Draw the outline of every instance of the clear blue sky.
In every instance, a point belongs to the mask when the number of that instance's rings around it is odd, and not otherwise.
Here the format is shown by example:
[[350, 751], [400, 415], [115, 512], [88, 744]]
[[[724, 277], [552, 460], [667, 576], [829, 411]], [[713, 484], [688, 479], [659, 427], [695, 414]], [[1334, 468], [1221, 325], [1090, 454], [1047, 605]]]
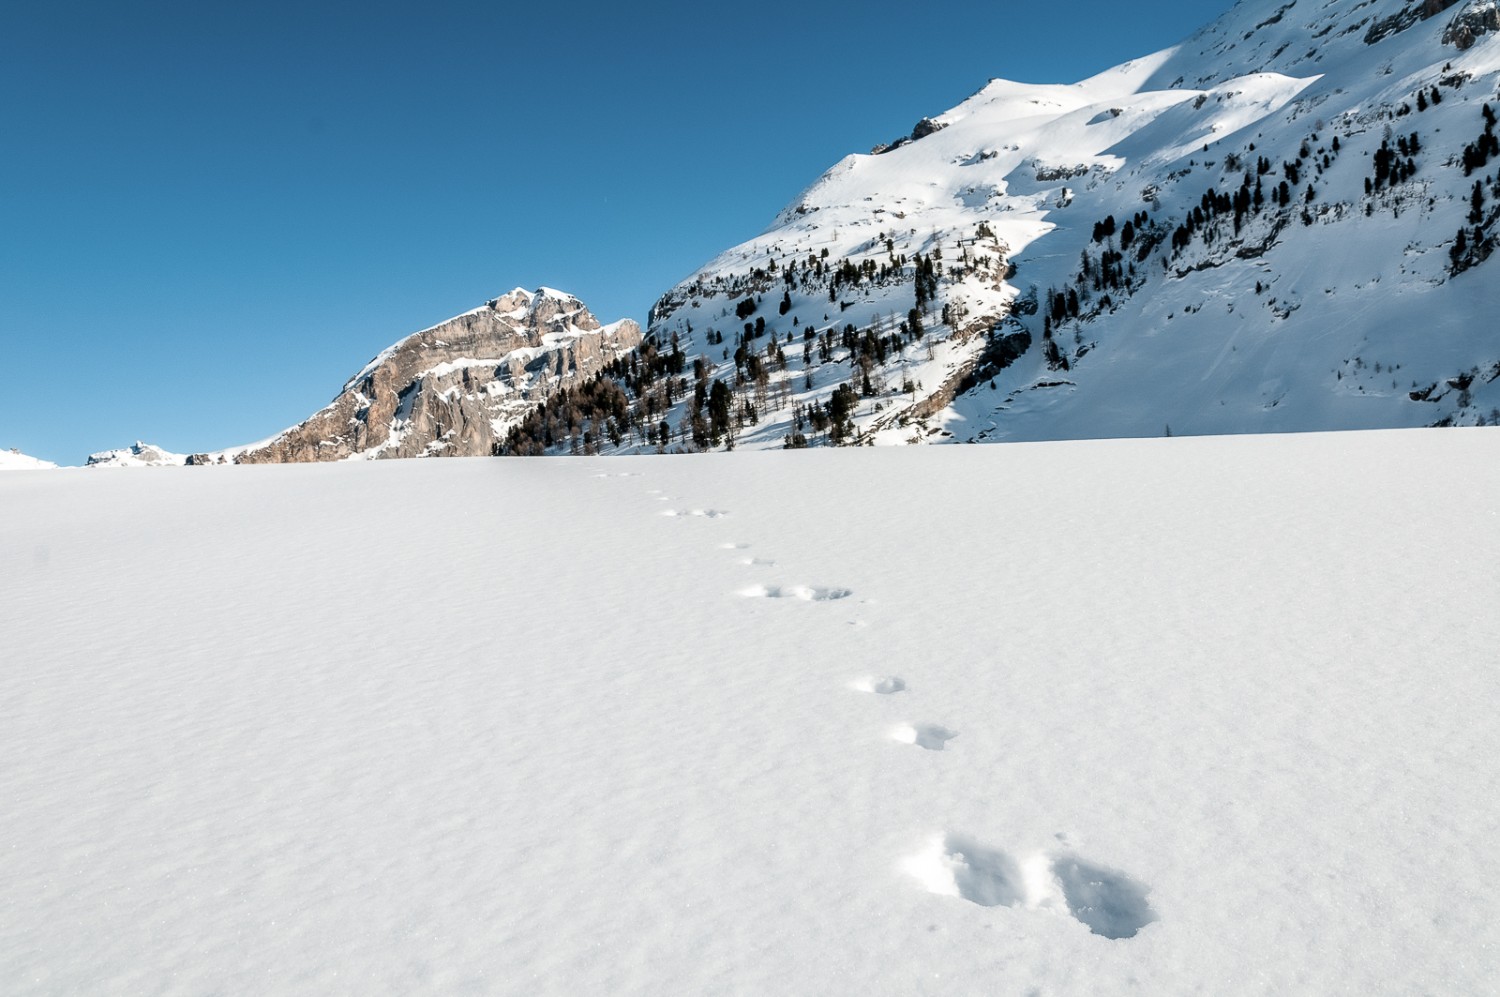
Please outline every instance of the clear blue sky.
[[516, 286], [554, 286], [580, 295], [604, 321], [644, 315], [659, 294], [718, 252], [760, 231], [780, 208], [840, 157], [904, 133], [922, 116], [947, 110], [995, 75], [1032, 82], [1069, 82], [1176, 42], [1231, 5], [1079, 0], [1063, 5], [958, 2], [578, 4], [257, 2], [15, 3], [0, 19], [0, 368], [0, 444], [65, 464], [139, 438], [185, 453], [261, 439], [326, 405], [348, 375], [387, 344]]

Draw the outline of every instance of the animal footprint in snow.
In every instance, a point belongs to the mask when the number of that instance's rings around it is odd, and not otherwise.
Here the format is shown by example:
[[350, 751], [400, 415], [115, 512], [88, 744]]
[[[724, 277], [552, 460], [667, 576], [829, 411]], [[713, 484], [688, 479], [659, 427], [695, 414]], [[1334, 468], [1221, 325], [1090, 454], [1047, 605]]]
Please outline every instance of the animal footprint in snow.
[[727, 516], [728, 512], [720, 510], [713, 510], [694, 509], [690, 510], [663, 510], [660, 515], [672, 518], [702, 518], [715, 519]]
[[959, 897], [981, 906], [1025, 906], [1028, 890], [1020, 867], [1014, 858], [1004, 852], [952, 835], [939, 837], [926, 851], [907, 860], [903, 865], [906, 872], [918, 880], [928, 891], [937, 895]]
[[1148, 888], [1121, 872], [1068, 855], [1036, 854], [1022, 864], [1006, 853], [954, 835], [942, 835], [924, 852], [904, 862], [904, 869], [932, 893], [961, 898], [981, 906], [1002, 906], [1041, 910], [1064, 910], [1095, 934], [1110, 939], [1129, 939], [1158, 918], [1147, 899]]
[[854, 690], [866, 693], [881, 695], [890, 695], [904, 691], [907, 687], [903, 679], [893, 676], [878, 678], [869, 677], [858, 680], [851, 685]]
[[845, 599], [853, 594], [851, 590], [842, 588], [831, 588], [804, 586], [770, 586], [758, 585], [740, 591], [740, 595], [747, 598], [792, 599], [810, 602], [824, 602]]
[[1146, 925], [1158, 920], [1147, 899], [1148, 888], [1123, 873], [1086, 862], [1071, 855], [1054, 860], [1052, 871], [1062, 890], [1070, 914], [1089, 927], [1093, 933], [1111, 939], [1132, 938]]
[[747, 543], [741, 543], [729, 542], [720, 545], [720, 549], [727, 550], [745, 550], [749, 549], [751, 545]]
[[761, 558], [745, 558], [740, 561], [741, 565], [750, 566], [768, 567], [773, 566], [777, 563], [773, 560]]
[[959, 733], [938, 725], [908, 724], [897, 728], [891, 734], [892, 739], [902, 743], [911, 744], [927, 750], [943, 751], [947, 742], [957, 737]]

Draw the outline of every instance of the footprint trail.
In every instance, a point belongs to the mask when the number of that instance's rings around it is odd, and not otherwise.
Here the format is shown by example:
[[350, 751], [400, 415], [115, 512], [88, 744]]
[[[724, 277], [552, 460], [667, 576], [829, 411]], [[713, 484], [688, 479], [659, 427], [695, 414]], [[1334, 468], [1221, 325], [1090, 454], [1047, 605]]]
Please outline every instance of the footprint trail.
[[1064, 911], [1096, 935], [1113, 940], [1130, 939], [1159, 918], [1147, 899], [1149, 889], [1126, 874], [1070, 855], [1035, 854], [1022, 863], [1006, 852], [957, 835], [940, 835], [927, 849], [903, 863], [903, 869], [931, 893], [959, 898], [980, 906]]
[[901, 743], [910, 744], [931, 751], [943, 751], [948, 741], [958, 737], [958, 732], [938, 725], [924, 724], [907, 724], [896, 728], [891, 734], [891, 738]]
[[739, 591], [741, 596], [747, 598], [780, 599], [790, 599], [811, 602], [826, 602], [846, 599], [853, 594], [852, 590], [845, 588], [832, 588], [796, 585], [792, 586], [773, 586], [757, 585]]
[[855, 691], [879, 695], [891, 695], [905, 691], [907, 687], [906, 683], [902, 678], [894, 676], [876, 678], [868, 677], [855, 681], [851, 686]]

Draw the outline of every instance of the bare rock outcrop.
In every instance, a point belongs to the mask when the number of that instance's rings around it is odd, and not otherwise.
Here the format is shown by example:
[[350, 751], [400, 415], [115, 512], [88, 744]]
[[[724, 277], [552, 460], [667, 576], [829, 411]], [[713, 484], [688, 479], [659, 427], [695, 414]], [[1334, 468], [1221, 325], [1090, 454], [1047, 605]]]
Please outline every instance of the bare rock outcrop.
[[1374, 21], [1366, 33], [1364, 40], [1368, 44], [1375, 44], [1389, 37], [1401, 33], [1420, 21], [1436, 16], [1454, 5], [1459, 0], [1414, 0], [1395, 13]]
[[1500, 7], [1495, 0], [1471, 0], [1446, 27], [1442, 39], [1443, 44], [1452, 44], [1462, 51], [1472, 47], [1481, 36], [1500, 30]]
[[235, 463], [296, 463], [340, 460], [352, 457], [387, 458], [490, 455], [497, 440], [533, 406], [559, 390], [595, 373], [605, 364], [637, 347], [643, 338], [638, 324], [629, 320], [603, 326], [576, 297], [545, 288], [532, 293], [519, 288], [485, 305], [404, 339], [372, 359], [325, 409], [266, 443], [238, 454]]

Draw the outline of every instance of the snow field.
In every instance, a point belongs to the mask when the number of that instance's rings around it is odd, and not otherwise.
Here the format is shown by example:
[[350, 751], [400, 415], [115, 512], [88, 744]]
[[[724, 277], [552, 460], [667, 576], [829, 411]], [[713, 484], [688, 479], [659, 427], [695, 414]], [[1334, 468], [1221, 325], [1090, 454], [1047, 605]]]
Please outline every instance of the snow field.
[[[484, 460], [10, 475], [1, 479], [0, 790], [0, 891], [0, 975], [9, 993], [1354, 993], [1484, 993], [1500, 973], [1496, 782], [1496, 488], [1500, 434], [1456, 431], [565, 461]], [[661, 515], [663, 505], [722, 516]]]

